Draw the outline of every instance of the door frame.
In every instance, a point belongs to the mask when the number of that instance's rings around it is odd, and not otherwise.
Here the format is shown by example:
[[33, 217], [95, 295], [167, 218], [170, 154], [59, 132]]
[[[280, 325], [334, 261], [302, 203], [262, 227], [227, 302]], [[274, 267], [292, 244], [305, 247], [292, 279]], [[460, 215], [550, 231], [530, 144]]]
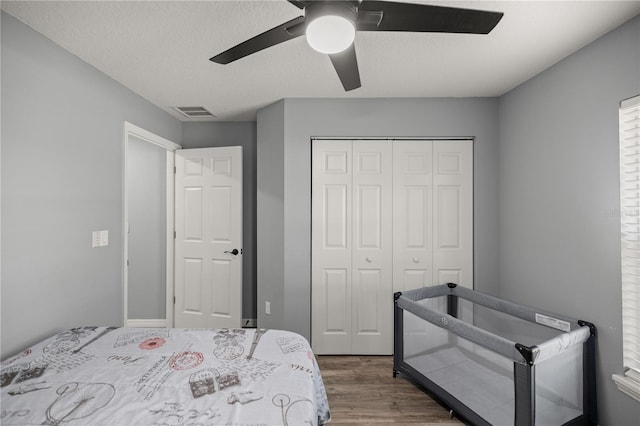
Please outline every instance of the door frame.
[[[316, 140], [322, 140], [329, 141], [333, 140], [342, 141], [386, 141], [390, 142], [399, 141], [430, 141], [435, 142], [450, 141], [454, 142], [459, 141], [470, 141], [471, 145], [471, 163], [472, 167], [471, 178], [471, 266], [470, 276], [472, 289], [476, 288], [475, 281], [475, 269], [476, 265], [475, 258], [475, 194], [476, 172], [475, 166], [476, 142], [476, 136], [437, 136], [431, 137], [427, 136], [417, 137], [393, 137], [375, 136], [371, 137], [357, 136], [312, 136], [310, 139], [310, 191], [313, 186], [313, 145]], [[310, 297], [310, 332], [312, 345], [314, 336], [313, 311], [313, 261], [314, 257], [313, 240], [313, 197], [310, 196], [310, 214], [309, 219], [310, 237], [309, 241], [310, 259], [309, 267]], [[311, 348], [315, 351], [319, 348]]]
[[[122, 166], [123, 186], [123, 226], [122, 230], [123, 252], [122, 276], [123, 288], [123, 325], [130, 327], [172, 327], [174, 322], [173, 302], [174, 284], [174, 199], [175, 195], [174, 180], [174, 151], [182, 147], [171, 141], [146, 130], [127, 121], [124, 121]], [[128, 239], [129, 219], [127, 162], [130, 137], [135, 137], [141, 140], [166, 149], [166, 249], [166, 318], [150, 319], [128, 319], [128, 253], [129, 244]]]

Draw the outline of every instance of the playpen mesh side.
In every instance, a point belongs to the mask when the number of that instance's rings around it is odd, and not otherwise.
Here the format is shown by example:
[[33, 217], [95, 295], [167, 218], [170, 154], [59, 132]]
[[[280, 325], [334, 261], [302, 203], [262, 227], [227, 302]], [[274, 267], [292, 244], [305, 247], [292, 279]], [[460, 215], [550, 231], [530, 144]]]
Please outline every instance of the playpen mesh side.
[[404, 311], [404, 361], [424, 376], [460, 401], [492, 425], [514, 425], [514, 400], [513, 361], [479, 345], [457, 336], [447, 330], [434, 325], [406, 311]]
[[583, 414], [583, 345], [576, 345], [553, 357], [545, 360], [535, 365], [535, 394], [536, 398], [535, 415], [537, 425], [561, 425]]
[[[507, 345], [513, 348], [517, 342], [530, 346], [539, 344], [544, 347], [545, 342], [563, 343], [561, 337], [567, 334], [561, 331], [534, 323], [458, 298], [457, 319], [476, 328], [484, 338], [466, 335], [470, 340], [455, 333], [460, 330], [448, 324], [440, 325], [435, 319], [450, 323], [456, 320], [448, 316], [447, 297], [443, 295], [412, 301], [420, 307], [419, 314], [429, 313], [432, 323], [405, 310], [403, 314], [403, 335], [404, 361], [434, 383], [449, 393], [492, 425], [513, 425], [515, 420], [515, 399], [514, 362], [524, 363], [519, 353], [515, 355], [503, 347]], [[568, 348], [545, 348], [546, 353], [553, 354], [534, 366], [535, 390], [535, 416], [537, 425], [561, 425], [582, 414], [582, 344], [575, 344], [574, 338]]]

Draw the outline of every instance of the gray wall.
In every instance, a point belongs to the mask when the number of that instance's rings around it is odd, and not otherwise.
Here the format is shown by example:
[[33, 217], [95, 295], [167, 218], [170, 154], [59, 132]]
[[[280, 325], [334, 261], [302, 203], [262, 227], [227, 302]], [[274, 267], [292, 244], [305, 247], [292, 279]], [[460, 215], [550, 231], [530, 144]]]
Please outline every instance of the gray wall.
[[[259, 141], [257, 148], [258, 159], [257, 168], [257, 248], [258, 255], [257, 272], [257, 310], [258, 328], [285, 328], [293, 326], [284, 322], [285, 299], [284, 292], [285, 266], [285, 195], [284, 191], [285, 169], [285, 141], [284, 134], [285, 126], [285, 101], [279, 101], [257, 112], [257, 137]], [[271, 304], [271, 315], [265, 315], [265, 300]]]
[[501, 297], [593, 322], [598, 327], [598, 393], [601, 425], [631, 425], [640, 423], [640, 408], [637, 402], [619, 392], [611, 381], [611, 373], [622, 373], [620, 242], [618, 142], [618, 102], [640, 92], [640, 18], [635, 18], [500, 98], [500, 269]]
[[[497, 99], [287, 99], [259, 111], [257, 119], [258, 159], [258, 326], [282, 327], [310, 338], [310, 270], [311, 202], [310, 139], [316, 137], [474, 137], [474, 277], [476, 289], [498, 295], [498, 103]], [[271, 301], [272, 315], [268, 318], [264, 314], [264, 301]], [[283, 310], [281, 318], [273, 316], [274, 306]]]
[[[316, 136], [376, 137], [475, 136], [475, 288], [523, 303], [590, 320], [598, 326], [598, 372], [601, 425], [638, 424], [638, 404], [615, 389], [609, 375], [621, 372], [620, 263], [618, 203], [617, 102], [640, 92], [640, 18], [636, 18], [497, 100], [493, 99], [431, 99], [325, 100], [290, 99], [259, 110], [256, 129], [252, 123], [181, 123], [3, 12], [2, 16], [1, 245], [1, 358], [5, 357], [57, 331], [80, 324], [122, 324], [122, 136], [124, 119], [189, 148], [224, 145], [243, 145], [245, 156], [245, 182], [255, 182], [247, 173], [257, 170], [256, 198], [245, 193], [245, 209], [255, 201], [259, 215], [245, 219], [245, 250], [253, 245], [252, 272], [245, 273], [244, 289], [248, 295], [246, 276], [259, 277], [256, 299], [243, 302], [243, 316], [257, 308], [260, 326], [286, 328], [310, 337], [310, 138]], [[110, 246], [91, 249], [91, 231], [109, 229]], [[264, 315], [265, 300], [271, 300], [272, 315]]]
[[[1, 358], [5, 357], [61, 330], [80, 325], [121, 325], [123, 320], [122, 267], [122, 170], [123, 122], [127, 120], [152, 132], [179, 143], [181, 128], [180, 122], [2, 11], [1, 32], [1, 138], [2, 142], [1, 175], [2, 234], [1, 273]], [[109, 230], [109, 247], [91, 248], [91, 232], [97, 230]]]
[[167, 149], [130, 135], [128, 139], [128, 146], [126, 156], [127, 167], [128, 245], [128, 319], [166, 319], [166, 274], [167, 184]]
[[256, 122], [184, 122], [182, 126], [182, 133], [181, 144], [184, 149], [193, 148], [232, 146], [243, 146], [243, 265], [242, 314], [244, 319], [256, 318], [256, 187]]

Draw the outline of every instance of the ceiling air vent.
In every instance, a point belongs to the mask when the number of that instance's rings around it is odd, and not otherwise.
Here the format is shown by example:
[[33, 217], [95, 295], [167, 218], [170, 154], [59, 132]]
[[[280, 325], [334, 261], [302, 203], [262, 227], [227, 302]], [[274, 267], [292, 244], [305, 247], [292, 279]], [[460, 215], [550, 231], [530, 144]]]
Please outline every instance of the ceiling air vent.
[[186, 107], [172, 107], [177, 111], [187, 118], [212, 118], [216, 116], [210, 112], [203, 107], [199, 106], [188, 106]]

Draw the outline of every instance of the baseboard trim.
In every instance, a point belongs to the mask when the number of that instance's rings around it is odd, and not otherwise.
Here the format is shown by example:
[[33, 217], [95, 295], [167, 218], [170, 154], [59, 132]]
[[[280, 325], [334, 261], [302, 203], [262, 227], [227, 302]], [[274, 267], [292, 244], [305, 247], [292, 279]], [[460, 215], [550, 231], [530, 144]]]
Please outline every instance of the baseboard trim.
[[166, 327], [166, 319], [128, 319], [126, 323], [126, 327], [149, 328], [162, 328]]

